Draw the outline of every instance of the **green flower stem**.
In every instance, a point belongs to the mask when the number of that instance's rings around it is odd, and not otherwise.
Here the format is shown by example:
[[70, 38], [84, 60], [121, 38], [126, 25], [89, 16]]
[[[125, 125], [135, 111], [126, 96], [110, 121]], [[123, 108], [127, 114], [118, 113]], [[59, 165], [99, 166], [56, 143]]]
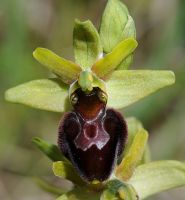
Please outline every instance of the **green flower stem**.
[[65, 190], [60, 187], [58, 187], [54, 185], [43, 179], [36, 177], [33, 178], [33, 179], [40, 188], [47, 192], [58, 196], [63, 194], [67, 192], [69, 191], [67, 190]]

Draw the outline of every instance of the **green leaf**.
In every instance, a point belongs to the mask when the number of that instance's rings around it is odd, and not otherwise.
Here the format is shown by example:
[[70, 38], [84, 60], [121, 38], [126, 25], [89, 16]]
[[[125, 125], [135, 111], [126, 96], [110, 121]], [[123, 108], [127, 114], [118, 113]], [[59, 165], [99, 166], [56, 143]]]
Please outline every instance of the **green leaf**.
[[102, 18], [100, 29], [100, 36], [103, 46], [104, 52], [106, 53], [110, 53], [117, 44], [122, 40], [123, 40], [123, 33], [128, 20], [128, 11], [125, 5], [118, 0], [109, 0], [104, 11]]
[[55, 175], [56, 176], [62, 178], [67, 179], [73, 182], [78, 184], [83, 185], [84, 183], [83, 181], [77, 173], [75, 169], [74, 168], [71, 163], [63, 161], [58, 161], [53, 163], [53, 167], [52, 168]]
[[148, 133], [144, 129], [140, 129], [135, 136], [131, 146], [128, 152], [124, 157], [120, 165], [117, 167], [116, 172], [116, 176], [121, 179], [121, 180], [126, 181], [133, 175], [135, 169], [141, 160], [143, 156], [144, 151], [147, 143], [148, 137]]
[[181, 186], [185, 186], [185, 164], [177, 161], [156, 161], [147, 164], [141, 165], [137, 167], [134, 174], [130, 180], [129, 181], [130, 185], [131, 183], [138, 193], [140, 199], [143, 199], [154, 194], [167, 190], [174, 188], [180, 187]]
[[113, 107], [119, 109], [123, 108], [133, 103], [134, 103], [148, 95], [166, 86], [173, 84], [175, 81], [175, 76], [173, 72], [172, 71], [146, 70], [119, 70], [112, 73], [106, 83], [107, 92], [108, 96], [108, 106]]
[[69, 192], [65, 189], [63, 189], [54, 185], [47, 181], [43, 179], [36, 177], [34, 177], [34, 180], [39, 187], [43, 190], [49, 193], [56, 195], [61, 195], [67, 192]]
[[63, 195], [56, 199], [59, 200], [99, 200], [100, 198], [100, 193], [98, 192], [94, 192], [87, 189], [87, 187], [78, 187], [71, 191], [66, 194]]
[[50, 144], [40, 138], [37, 137], [32, 140], [32, 141], [40, 150], [42, 152], [49, 158], [53, 161], [68, 161], [64, 156], [56, 145], [52, 144]]
[[69, 106], [68, 93], [68, 86], [64, 84], [58, 79], [54, 78], [56, 79], [44, 79], [31, 81], [20, 85], [10, 89], [6, 91], [5, 96], [6, 100], [11, 102], [24, 104], [35, 108], [49, 111], [60, 112], [64, 112], [69, 109], [70, 105]]
[[70, 84], [77, 79], [80, 72], [81, 72], [81, 67], [76, 64], [61, 57], [60, 57], [51, 51], [47, 49], [43, 48], [37, 48], [33, 53], [34, 58], [43, 65], [47, 67], [49, 69], [54, 73], [59, 76], [64, 83], [69, 84]]
[[127, 184], [115, 179], [110, 181], [106, 184], [106, 188], [103, 192], [101, 196], [100, 200], [137, 200], [137, 194], [135, 190], [131, 185]]
[[137, 41], [131, 38], [127, 38], [129, 39], [124, 40], [117, 45], [112, 51], [112, 52], [106, 55], [101, 59], [99, 60], [93, 65], [92, 70], [98, 77], [104, 77], [109, 74], [114, 70], [115, 70], [118, 65], [119, 65], [121, 61], [133, 52], [137, 46]]
[[95, 62], [99, 58], [103, 51], [100, 40], [99, 35], [96, 29], [92, 23], [92, 22], [88, 20], [84, 22], [80, 22], [79, 20], [76, 20], [75, 23], [73, 35], [73, 41], [75, 57], [75, 61], [84, 69], [90, 68]]

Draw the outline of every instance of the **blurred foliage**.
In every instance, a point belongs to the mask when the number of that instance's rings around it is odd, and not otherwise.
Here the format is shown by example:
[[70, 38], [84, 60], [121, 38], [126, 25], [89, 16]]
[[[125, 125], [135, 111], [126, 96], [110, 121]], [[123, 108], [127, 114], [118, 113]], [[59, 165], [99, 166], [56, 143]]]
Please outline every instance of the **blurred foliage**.
[[[40, 191], [29, 177], [33, 175], [47, 176], [51, 174], [51, 163], [39, 153], [31, 143], [31, 139], [35, 136], [39, 136], [46, 139], [52, 143], [56, 143], [58, 122], [60, 118], [60, 114], [51, 113], [43, 111], [39, 111], [19, 105], [13, 105], [5, 102], [4, 97], [4, 91], [8, 88], [33, 79], [43, 78], [48, 77], [47, 71], [32, 58], [32, 53], [35, 48], [39, 46], [48, 48], [68, 59], [74, 60], [72, 46], [72, 36], [74, 19], [78, 18], [82, 20], [89, 19], [98, 27], [102, 11], [106, 2], [105, 0], [28, 0], [0, 0], [0, 93], [0, 126], [1, 130], [0, 135], [0, 199], [6, 200], [39, 199], [51, 199], [52, 197]], [[123, 113], [127, 116], [134, 116], [138, 117], [149, 131], [150, 135], [150, 142], [152, 149], [152, 155], [154, 159], [174, 159], [185, 160], [185, 150], [184, 146], [185, 136], [185, 95], [183, 87], [185, 83], [185, 11], [185, 0], [139, 0], [125, 0], [124, 3], [128, 6], [130, 13], [135, 20], [137, 31], [137, 38], [139, 45], [135, 55], [134, 64], [133, 68], [160, 69], [170, 69], [175, 71], [177, 80], [175, 85], [159, 92], [134, 105], [123, 110]], [[167, 199], [184, 199], [185, 192], [184, 189], [176, 192], [165, 193], [155, 198], [164, 200]], [[61, 181], [59, 185], [65, 184]]]

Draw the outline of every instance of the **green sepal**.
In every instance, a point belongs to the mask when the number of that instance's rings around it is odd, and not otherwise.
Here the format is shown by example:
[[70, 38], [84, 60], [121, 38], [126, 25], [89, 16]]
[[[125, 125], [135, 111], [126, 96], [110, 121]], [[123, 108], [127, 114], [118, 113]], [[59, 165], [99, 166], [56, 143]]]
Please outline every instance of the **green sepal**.
[[[136, 31], [135, 24], [133, 19], [129, 14], [128, 16], [128, 20], [123, 32], [123, 39], [131, 38], [135, 38], [136, 40]], [[127, 70], [132, 63], [133, 61], [133, 54], [130, 55], [120, 63], [118, 67], [117, 66], [116, 70]]]
[[57, 146], [53, 144], [50, 144], [42, 139], [37, 137], [36, 137], [32, 139], [33, 144], [34, 144], [38, 147], [41, 152], [42, 152], [49, 158], [53, 161], [66, 161], [66, 162], [68, 161], [65, 157], [61, 152]]
[[143, 156], [146, 146], [148, 138], [148, 134], [146, 130], [142, 129], [140, 129], [135, 136], [128, 152], [124, 157], [122, 161], [116, 170], [116, 176], [122, 180], [124, 181], [128, 181], [133, 174], [135, 169], [141, 160]]
[[138, 193], [139, 197], [141, 200], [146, 198], [154, 194], [167, 190], [183, 186], [185, 186], [185, 164], [181, 162], [175, 161], [154, 161], [156, 162], [152, 162], [138, 166], [135, 171], [132, 177], [129, 181], [128, 183], [129, 183], [135, 188]]
[[34, 180], [37, 185], [43, 190], [51, 194], [58, 195], [56, 196], [61, 195], [68, 192], [70, 190], [64, 189], [63, 189], [60, 187], [56, 186], [53, 184], [49, 182], [44, 179], [38, 177], [34, 177]]
[[[163, 87], [173, 84], [175, 81], [175, 76], [173, 72], [169, 71], [135, 70], [120, 70], [113, 72], [106, 82], [106, 87], [104, 82], [100, 79], [94, 75], [93, 88], [95, 86], [104, 88], [103, 91], [106, 90], [108, 97], [108, 106], [120, 109], [129, 105], [133, 103]], [[36, 108], [50, 111], [59, 112], [65, 112], [71, 108], [68, 97], [68, 86], [64, 84], [58, 79], [42, 79], [29, 82], [10, 89], [6, 91], [5, 96], [6, 100], [12, 102], [16, 103], [20, 103]], [[121, 91], [118, 94], [117, 91]]]
[[125, 40], [124, 40], [117, 45], [112, 51], [113, 52], [109, 53], [102, 58], [100, 59], [93, 65], [92, 70], [98, 77], [103, 78], [109, 74], [114, 70], [116, 69], [116, 68], [120, 63], [120, 62], [133, 52], [137, 46], [137, 42], [135, 39], [129, 38]]
[[102, 42], [103, 48], [105, 53], [110, 53], [116, 45], [124, 39], [123, 36], [124, 29], [127, 23], [128, 19], [128, 11], [126, 7], [121, 1], [117, 0], [109, 0], [103, 13], [100, 28], [100, 37]]
[[45, 66], [49, 69], [55, 74], [59, 76], [62, 81], [67, 84], [70, 84], [77, 79], [81, 70], [80, 66], [72, 62], [61, 57], [57, 55], [51, 51], [47, 49], [43, 48], [37, 48], [33, 53], [34, 58], [43, 65]]
[[54, 162], [52, 167], [54, 175], [61, 178], [67, 179], [73, 182], [74, 183], [81, 185], [85, 184], [84, 183], [84, 182], [77, 173], [75, 169], [74, 168], [71, 163], [64, 161], [56, 161], [58, 162]]
[[173, 72], [172, 71], [152, 70], [117, 70], [112, 73], [109, 77], [107, 77], [106, 85], [108, 97], [108, 101], [107, 105], [114, 108], [119, 109], [123, 108], [136, 102], [143, 98], [160, 89], [166, 86], [168, 86], [174, 84], [175, 80], [175, 76]]
[[64, 112], [68, 110], [69, 110], [70, 106], [68, 96], [68, 86], [60, 81], [59, 79], [55, 78], [51, 79], [46, 79], [34, 80], [17, 86], [10, 89], [6, 91], [5, 95], [5, 99], [8, 101], [15, 103], [19, 103], [24, 104], [31, 107], [44, 110], [56, 112]]
[[[129, 14], [128, 10], [124, 4], [121, 1], [117, 0], [109, 0], [107, 4], [104, 12], [102, 18], [100, 29], [100, 36], [103, 46], [105, 54], [106, 53], [110, 53], [117, 44], [122, 40], [124, 40], [128, 38], [136, 38], [136, 31], [135, 24], [133, 19]], [[128, 57], [122, 60], [117, 68], [118, 70], [128, 69], [131, 64], [133, 61], [133, 54], [126, 56]]]
[[84, 22], [78, 21], [80, 20], [75, 20], [75, 23], [73, 35], [73, 40], [75, 59], [76, 63], [80, 65], [83, 69], [91, 68], [91, 67], [98, 59], [102, 53], [103, 51], [100, 40], [99, 35], [96, 29], [92, 23], [92, 22], [88, 20]]
[[129, 14], [128, 16], [128, 20], [126, 24], [123, 32], [122, 33], [122, 39], [132, 38], [136, 38], [136, 30], [135, 23], [133, 19]]
[[135, 190], [131, 185], [127, 184], [115, 179], [116, 180], [112, 180], [108, 182], [107, 181], [106, 187], [101, 196], [100, 200], [137, 200], [138, 198], [138, 196]]

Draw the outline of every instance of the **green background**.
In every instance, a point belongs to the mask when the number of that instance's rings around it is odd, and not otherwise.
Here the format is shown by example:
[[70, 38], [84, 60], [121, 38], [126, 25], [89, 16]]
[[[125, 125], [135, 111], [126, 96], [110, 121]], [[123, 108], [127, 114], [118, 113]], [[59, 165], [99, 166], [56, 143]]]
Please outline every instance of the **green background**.
[[[40, 190], [34, 183], [32, 179], [33, 175], [44, 176], [52, 176], [51, 165], [50, 161], [46, 158], [32, 145], [31, 140], [34, 136], [39, 136], [53, 143], [56, 143], [57, 137], [57, 128], [61, 115], [44, 111], [36, 110], [24, 106], [7, 103], [4, 99], [4, 91], [9, 88], [27, 81], [40, 78], [53, 77], [50, 73], [33, 59], [32, 54], [33, 50], [39, 46], [48, 48], [52, 50], [66, 58], [73, 60], [72, 35], [74, 19], [78, 18], [82, 20], [89, 19], [98, 27], [100, 20], [106, 1], [101, 0], [0, 0], [0, 199], [5, 200], [26, 200], [32, 199], [47, 200], [54, 198]], [[123, 110], [124, 116], [136, 116], [141, 120], [150, 133], [150, 144], [152, 152], [152, 157], [154, 160], [165, 159], [170, 159], [185, 160], [185, 94], [184, 90], [185, 78], [185, 0], [125, 0], [124, 3], [128, 6], [129, 10], [135, 21], [137, 30], [137, 38], [139, 45], [136, 51], [132, 69], [170, 69], [175, 72], [177, 80], [174, 86], [166, 88]], [[183, 188], [160, 194], [151, 198], [160, 200], [171, 199], [183, 200], [185, 195], [185, 189]], [[67, 184], [57, 179], [56, 180], [59, 185]]]

